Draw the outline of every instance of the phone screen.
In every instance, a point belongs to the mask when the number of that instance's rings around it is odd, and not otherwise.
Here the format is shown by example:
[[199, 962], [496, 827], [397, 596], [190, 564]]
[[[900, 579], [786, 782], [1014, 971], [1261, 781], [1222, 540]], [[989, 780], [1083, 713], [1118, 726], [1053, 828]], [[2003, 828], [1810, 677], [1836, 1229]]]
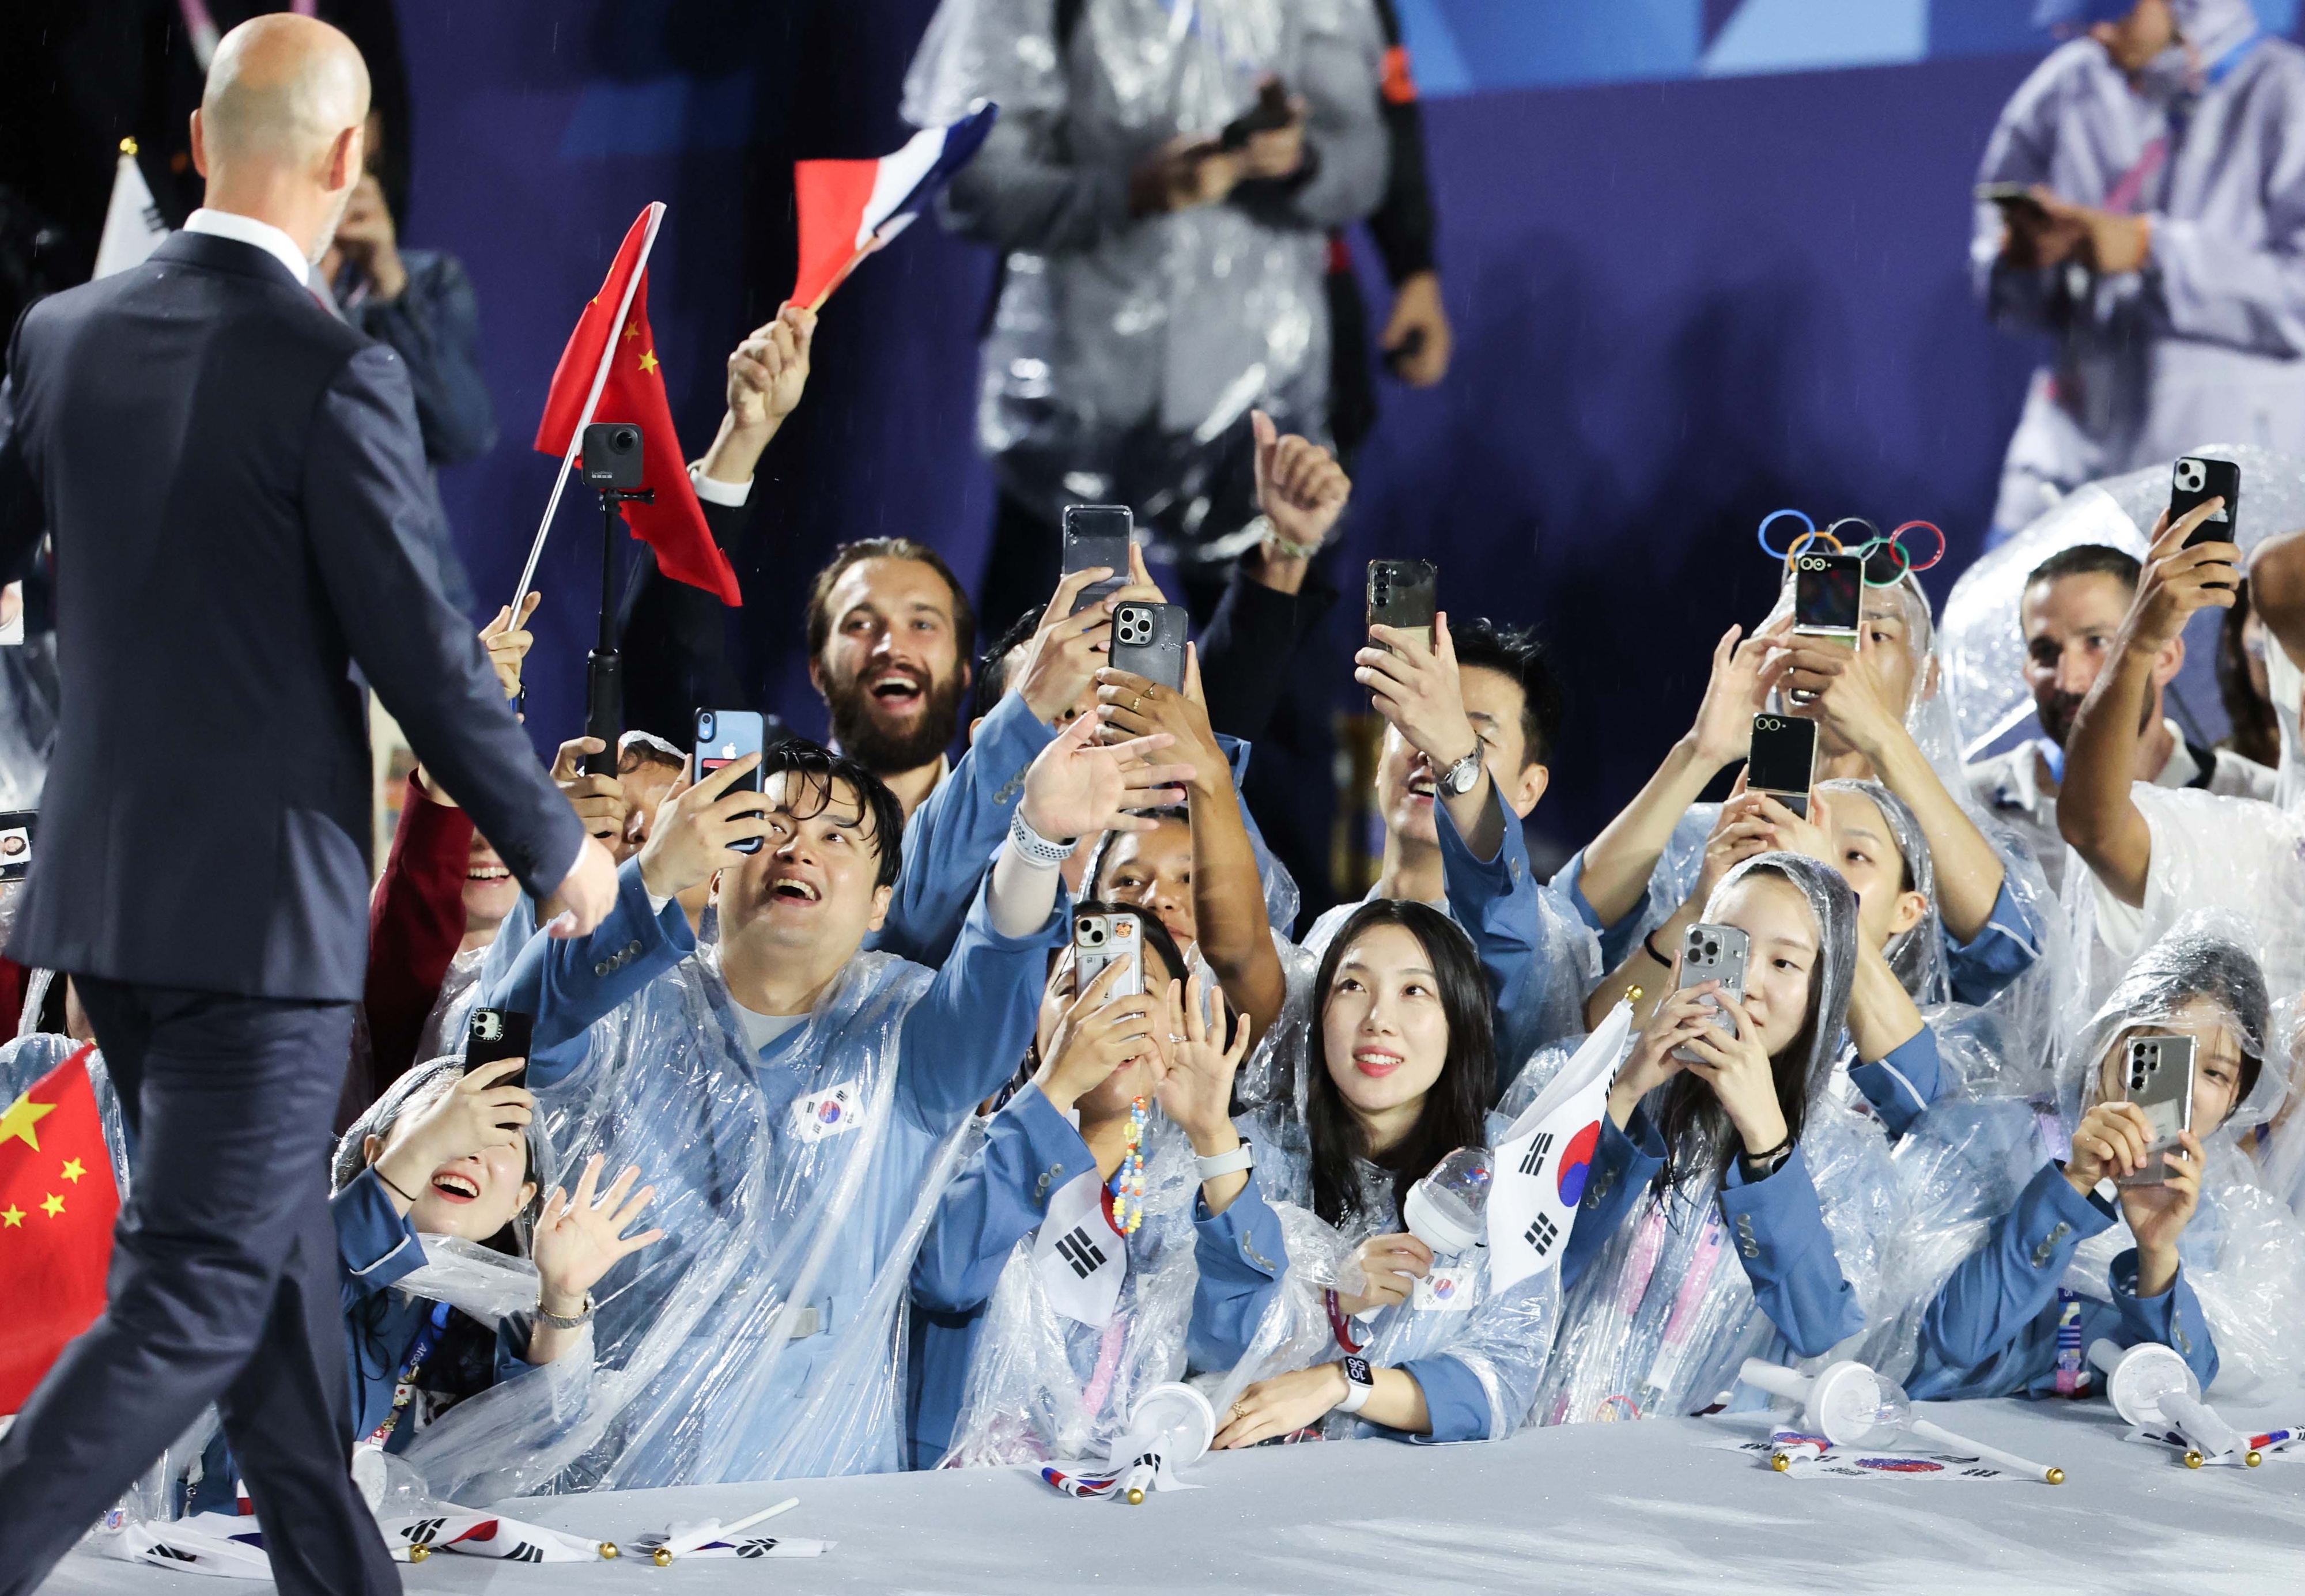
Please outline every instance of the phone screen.
[[1793, 717], [1764, 714], [1755, 716], [1747, 769], [1748, 789], [1800, 795], [1805, 811], [1806, 796], [1812, 784], [1816, 727], [1814, 721]]
[[1862, 562], [1853, 555], [1803, 555], [1797, 556], [1794, 619], [1796, 628], [1853, 632], [1858, 629], [1862, 598]]
[[1102, 601], [1126, 583], [1130, 567], [1129, 552], [1133, 539], [1133, 511], [1127, 505], [1073, 505], [1063, 512], [1062, 573], [1068, 575], [1083, 570], [1103, 567], [1116, 573], [1084, 589], [1073, 606], [1073, 614]]

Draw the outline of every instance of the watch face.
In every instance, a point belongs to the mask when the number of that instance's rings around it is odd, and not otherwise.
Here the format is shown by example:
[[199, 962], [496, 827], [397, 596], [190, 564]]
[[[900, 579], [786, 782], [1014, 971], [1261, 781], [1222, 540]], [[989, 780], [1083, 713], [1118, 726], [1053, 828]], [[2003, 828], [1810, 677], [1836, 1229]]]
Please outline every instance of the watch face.
[[1452, 766], [1444, 774], [1441, 784], [1450, 796], [1459, 796], [1469, 791], [1477, 780], [1481, 766], [1477, 749], [1472, 755]]
[[1365, 1387], [1373, 1385], [1373, 1374], [1368, 1362], [1364, 1358], [1355, 1355], [1348, 1355], [1343, 1359], [1343, 1365], [1348, 1380], [1353, 1384]]

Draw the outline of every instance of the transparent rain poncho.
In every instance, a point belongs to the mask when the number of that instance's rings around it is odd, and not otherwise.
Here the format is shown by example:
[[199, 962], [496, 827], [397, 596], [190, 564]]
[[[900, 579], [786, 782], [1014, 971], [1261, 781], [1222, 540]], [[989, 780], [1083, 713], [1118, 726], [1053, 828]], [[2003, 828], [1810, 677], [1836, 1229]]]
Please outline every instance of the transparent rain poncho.
[[[1326, 232], [1374, 208], [1384, 183], [1388, 147], [1377, 111], [1382, 41], [1368, 0], [1103, 0], [1080, 9], [1069, 40], [1058, 39], [1053, 0], [943, 0], [907, 72], [901, 114], [917, 127], [950, 123], [980, 98], [999, 103], [1001, 115], [984, 147], [946, 197], [945, 220], [1006, 251], [1000, 298], [984, 342], [978, 432], [1007, 488], [1052, 522], [1069, 502], [1128, 502], [1144, 520], [1169, 511], [1193, 545], [1237, 530], [1203, 525], [1213, 473], [1252, 406], [1266, 408], [1283, 429], [1324, 437], [1330, 336], [1325, 296]], [[1177, 135], [1211, 136], [1252, 106], [1268, 73], [1309, 101], [1308, 148], [1319, 151], [1304, 183], [1268, 200], [1244, 191], [1231, 201], [1130, 220], [1127, 193], [1131, 169]]]
[[[1910, 1204], [1894, 1259], [1898, 1290], [1910, 1313], [1900, 1334], [1876, 1351], [1876, 1366], [1901, 1377], [1916, 1349], [1918, 1317], [1960, 1261], [1985, 1243], [1990, 1227], [2047, 1160], [2063, 1157], [2072, 1129], [2088, 1108], [2103, 1099], [2105, 1062], [2133, 1031], [2210, 1015], [2233, 1030], [2245, 1054], [2265, 1059], [2252, 1087], [2221, 1125], [2201, 1136], [2207, 1157], [2199, 1205], [2178, 1245], [2183, 1271], [2209, 1320], [2220, 1354], [2219, 1391], [2238, 1392], [2305, 1378], [2305, 1225], [2267, 1184], [2244, 1148], [2278, 1112], [2289, 1090], [2275, 1030], [2269, 1028], [2266, 991], [2246, 924], [2224, 914], [2189, 915], [2137, 960], [2065, 1053], [2057, 1081], [2058, 1121], [2045, 1126], [2022, 1105], [2004, 1102], [1942, 1105], [1923, 1116], [1895, 1151]], [[2080, 1295], [2110, 1302], [2109, 1268], [2114, 1258], [2136, 1244], [2124, 1219], [2080, 1245], [2062, 1285]]]
[[1146, 1125], [1144, 1218], [1124, 1244], [1127, 1269], [1112, 1317], [1101, 1328], [1067, 1317], [1053, 1304], [1035, 1263], [1034, 1235], [1020, 1238], [1002, 1272], [983, 1319], [944, 1467], [970, 1467], [1104, 1457], [1145, 1390], [1185, 1376], [1188, 1327], [1197, 1280], [1194, 1207], [1201, 1182], [1189, 1139], [1156, 1108]]
[[2281, 1103], [2263, 1124], [2242, 1134], [2242, 1144], [2257, 1161], [2263, 1183], [2301, 1217], [2305, 1217], [2305, 995], [2292, 995], [2275, 1004], [2268, 1030], [2265, 1069], [2281, 1071], [2288, 1086]]
[[636, 1162], [657, 1193], [648, 1218], [668, 1238], [621, 1262], [596, 1289], [596, 1374], [579, 1393], [522, 1377], [463, 1404], [416, 1440], [405, 1455], [442, 1499], [480, 1502], [542, 1491], [652, 1487], [896, 1470], [902, 1466], [904, 1312], [909, 1263], [970, 1128], [932, 1131], [906, 1112], [897, 1089], [900, 1023], [931, 981], [931, 972], [886, 955], [859, 954], [821, 998], [788, 1049], [765, 1062], [752, 1049], [710, 947], [680, 963], [591, 1028], [585, 1061], [539, 1097], [567, 1172], [602, 1151], [611, 1169]]
[[[1915, 668], [1904, 717], [1905, 726], [1937, 778], [2002, 858], [2009, 895], [2030, 920], [2040, 939], [2040, 956], [1979, 1010], [2000, 1037], [1990, 1070], [1982, 1056], [1963, 1062], [1969, 1090], [2023, 1095], [2046, 1084], [2046, 1065], [2057, 1000], [2056, 972], [2063, 962], [2063, 916], [2031, 849], [2016, 833], [1977, 805], [1962, 772], [1940, 645], [1927, 595], [1910, 574], [1885, 588], [1866, 587], [1867, 602], [1882, 592], [1894, 595], [1901, 609]], [[1650, 879], [1645, 902], [1635, 909], [1634, 945], [1664, 923], [1697, 885], [1706, 841], [1719, 819], [1718, 803], [1693, 804], [1676, 827]], [[1931, 986], [1932, 972], [1944, 970], [1951, 932], [1946, 931], [1935, 961], [1917, 955], [1897, 968], [1901, 977], [1914, 972], [1907, 989], [1924, 1007], [1950, 997]], [[1764, 625], [1790, 613], [1791, 590], [1789, 580]]]
[[[1644, 1193], [1565, 1297], [1561, 1334], [1537, 1400], [1537, 1421], [1552, 1423], [1689, 1413], [1731, 1391], [1745, 1357], [1792, 1363], [1785, 1338], [1759, 1306], [1720, 1213], [1716, 1169], [1730, 1150], [1717, 1145], [1675, 1184]], [[1727, 874], [1705, 912], [1714, 918], [1731, 887], [1756, 870], [1778, 872], [1801, 890], [1820, 928], [1821, 954], [1812, 973], [1818, 1023], [1805, 1070], [1807, 1112], [1799, 1143], [1841, 1271], [1870, 1325], [1888, 1308], [1884, 1251], [1904, 1205], [1879, 1123], [1845, 1105], [1832, 1089], [1833, 1062], [1855, 966], [1855, 898], [1836, 872], [1803, 857], [1775, 853], [1745, 862]], [[1542, 1059], [1527, 1074], [1552, 1074], [1558, 1063]]]

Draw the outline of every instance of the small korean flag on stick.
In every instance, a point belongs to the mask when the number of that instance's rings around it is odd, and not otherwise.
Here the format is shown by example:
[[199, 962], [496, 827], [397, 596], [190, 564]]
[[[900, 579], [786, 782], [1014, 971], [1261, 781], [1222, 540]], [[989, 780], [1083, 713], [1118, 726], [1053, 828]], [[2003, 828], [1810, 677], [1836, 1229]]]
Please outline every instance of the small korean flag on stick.
[[1630, 1003], [1620, 1002], [1508, 1131], [1495, 1151], [1493, 1184], [1486, 1210], [1493, 1292], [1501, 1293], [1526, 1278], [1558, 1264], [1573, 1223], [1597, 1145], [1609, 1089], [1631, 1029]]

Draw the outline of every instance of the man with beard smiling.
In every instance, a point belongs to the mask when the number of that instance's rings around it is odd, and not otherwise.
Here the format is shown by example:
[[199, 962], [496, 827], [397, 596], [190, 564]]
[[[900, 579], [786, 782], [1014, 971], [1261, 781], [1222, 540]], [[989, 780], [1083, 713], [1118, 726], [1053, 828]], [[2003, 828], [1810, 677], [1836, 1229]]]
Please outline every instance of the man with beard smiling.
[[829, 710], [833, 743], [889, 786], [907, 819], [949, 772], [944, 756], [957, 730], [962, 702], [970, 684], [975, 618], [965, 592], [945, 561], [933, 549], [907, 538], [863, 539], [841, 547], [814, 581], [806, 615], [811, 678]]
[[[2034, 848], [2053, 889], [2061, 889], [2064, 847], [2055, 814], [2067, 739], [2080, 709], [2107, 661], [2138, 589], [2141, 567], [2137, 558], [2107, 545], [2084, 544], [2060, 550], [2030, 573], [2020, 609], [2026, 649], [2025, 673], [2045, 735], [1966, 768], [1978, 802], [2018, 830]], [[2237, 753], [2190, 744], [2164, 712], [2165, 691], [2183, 666], [2186, 648], [2181, 634], [2162, 649], [2154, 662], [2135, 753], [2134, 779], [2164, 787], [2196, 787], [2221, 794], [2271, 800], [2276, 773]]]

